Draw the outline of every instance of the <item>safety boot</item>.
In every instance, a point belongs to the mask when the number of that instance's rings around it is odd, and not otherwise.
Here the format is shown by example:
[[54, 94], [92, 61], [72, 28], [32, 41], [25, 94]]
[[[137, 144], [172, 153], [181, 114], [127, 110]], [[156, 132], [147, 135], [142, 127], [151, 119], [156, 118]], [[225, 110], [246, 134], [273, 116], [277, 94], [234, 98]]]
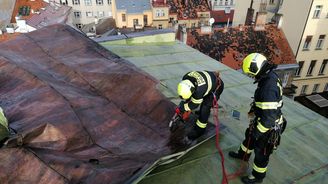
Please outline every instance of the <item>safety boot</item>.
[[251, 154], [245, 154], [244, 152], [238, 151], [239, 152], [230, 151], [229, 154], [229, 156], [233, 158], [238, 159], [245, 161], [248, 161]]
[[262, 183], [263, 181], [263, 179], [256, 178], [252, 175], [248, 175], [250, 176], [245, 176], [241, 177], [241, 181], [245, 184], [251, 184]]
[[195, 125], [191, 131], [187, 134], [187, 136], [190, 140], [194, 140], [196, 139], [205, 133], [205, 128], [201, 128], [196, 125]]

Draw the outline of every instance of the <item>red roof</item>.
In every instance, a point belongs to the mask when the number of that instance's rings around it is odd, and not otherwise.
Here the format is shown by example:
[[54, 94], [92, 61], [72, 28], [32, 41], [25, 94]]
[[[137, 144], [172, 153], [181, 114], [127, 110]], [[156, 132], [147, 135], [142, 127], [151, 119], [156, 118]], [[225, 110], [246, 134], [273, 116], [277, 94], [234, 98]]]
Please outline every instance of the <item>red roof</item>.
[[233, 21], [234, 11], [235, 10], [231, 10], [230, 13], [225, 13], [225, 11], [223, 10], [219, 10], [221, 11], [211, 11], [211, 13], [210, 13], [212, 18], [214, 18], [216, 23], [224, 23], [228, 22], [228, 19], [230, 23], [231, 22]]
[[277, 28], [275, 25], [266, 25], [265, 30], [259, 31], [255, 31], [252, 27], [248, 26], [233, 28], [229, 28], [225, 33], [224, 29], [215, 29], [213, 34], [201, 34], [200, 30], [188, 30], [187, 44], [205, 54], [206, 54], [215, 59], [234, 69], [241, 69], [241, 64], [244, 57], [250, 53], [256, 52], [264, 54], [268, 59], [276, 64], [295, 64], [296, 60], [294, 55], [282, 30]]
[[[12, 14], [11, 23], [16, 23], [15, 16], [17, 16], [19, 11], [19, 8], [23, 6], [29, 6], [31, 11], [32, 10], [37, 11], [46, 6], [47, 2], [46, 4], [43, 0], [37, 0], [33, 1], [27, 0], [16, 0], [16, 3]], [[31, 13], [27, 16], [24, 16], [21, 18], [26, 20], [35, 15], [30, 12]]]

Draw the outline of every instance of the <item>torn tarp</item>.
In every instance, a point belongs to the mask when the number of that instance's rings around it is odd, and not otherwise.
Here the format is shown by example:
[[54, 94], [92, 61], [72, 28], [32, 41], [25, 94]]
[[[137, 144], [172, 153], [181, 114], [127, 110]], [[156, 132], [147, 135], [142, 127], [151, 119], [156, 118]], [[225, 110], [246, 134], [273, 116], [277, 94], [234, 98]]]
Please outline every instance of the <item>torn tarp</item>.
[[106, 50], [69, 26], [61, 25], [54, 25], [26, 34], [22, 35], [13, 40], [0, 44], [0, 105], [6, 113], [10, 127], [18, 133], [8, 143], [8, 147], [0, 149], [0, 183], [120, 183], [128, 181], [140, 171], [150, 167], [156, 160], [164, 156], [175, 153], [170, 144], [170, 135], [168, 124], [173, 112], [174, 104], [165, 98], [156, 88], [157, 81], [124, 60]]

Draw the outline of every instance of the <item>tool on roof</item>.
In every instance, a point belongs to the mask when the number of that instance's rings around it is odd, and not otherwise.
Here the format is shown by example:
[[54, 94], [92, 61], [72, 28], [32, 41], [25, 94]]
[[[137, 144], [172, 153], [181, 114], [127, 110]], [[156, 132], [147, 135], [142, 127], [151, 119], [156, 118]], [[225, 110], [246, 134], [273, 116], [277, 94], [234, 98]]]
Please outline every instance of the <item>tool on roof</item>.
[[179, 123], [183, 123], [187, 120], [188, 120], [189, 117], [191, 113], [191, 111], [187, 111], [183, 113], [182, 114], [180, 110], [178, 106], [177, 108], [176, 106], [175, 113], [171, 119], [171, 121], [169, 123], [169, 127], [171, 132], [173, 132], [178, 128], [179, 124]]

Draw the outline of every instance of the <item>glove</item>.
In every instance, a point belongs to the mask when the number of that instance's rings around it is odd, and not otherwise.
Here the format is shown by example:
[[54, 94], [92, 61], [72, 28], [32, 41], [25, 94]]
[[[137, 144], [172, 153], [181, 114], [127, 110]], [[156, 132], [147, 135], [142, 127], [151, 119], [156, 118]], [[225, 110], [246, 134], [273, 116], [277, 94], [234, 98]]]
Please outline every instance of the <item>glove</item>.
[[182, 118], [185, 122], [186, 121], [188, 120], [191, 113], [191, 111], [187, 111], [182, 114]]

